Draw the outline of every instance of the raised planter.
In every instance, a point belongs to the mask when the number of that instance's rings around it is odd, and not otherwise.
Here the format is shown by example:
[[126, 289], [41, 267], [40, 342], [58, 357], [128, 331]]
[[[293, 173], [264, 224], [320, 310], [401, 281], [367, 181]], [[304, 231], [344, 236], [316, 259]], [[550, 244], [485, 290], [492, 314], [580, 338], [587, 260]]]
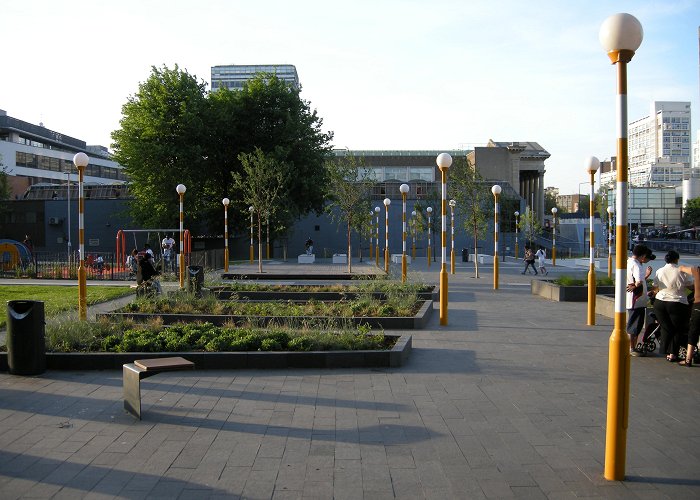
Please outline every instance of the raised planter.
[[[398, 367], [404, 365], [412, 350], [412, 337], [408, 335], [394, 336], [386, 335], [387, 338], [397, 339], [391, 350], [280, 352], [200, 352], [154, 353], [150, 352], [112, 353], [46, 353], [46, 368], [53, 370], [120, 370], [123, 364], [132, 362], [137, 359], [179, 356], [194, 362], [197, 370], [220, 369], [274, 369], [297, 368], [341, 368]], [[7, 353], [0, 353], [0, 371], [8, 371]]]
[[311, 323], [324, 324], [334, 321], [339, 321], [351, 326], [368, 325], [372, 328], [381, 328], [390, 330], [423, 329], [432, 315], [433, 305], [433, 300], [425, 300], [414, 317], [349, 317], [345, 318], [314, 316], [251, 316], [196, 314], [145, 313], [129, 312], [118, 312], [97, 314], [98, 318], [109, 318], [132, 319], [136, 321], [146, 321], [156, 318], [161, 318], [164, 324], [172, 324], [180, 322], [209, 322], [215, 325], [220, 326], [229, 323], [237, 325], [252, 324], [263, 327], [271, 323], [288, 325], [293, 327], [306, 325]]
[[615, 305], [615, 301], [614, 294], [596, 294], [596, 313], [609, 318], [614, 318]]
[[[275, 281], [303, 281], [320, 280], [334, 281], [341, 280], [367, 280], [376, 279], [377, 274], [341, 273], [332, 273], [322, 274], [302, 273], [296, 274], [290, 273], [286, 274], [270, 273], [258, 273], [253, 272], [245, 274], [235, 273], [224, 273], [221, 275], [222, 279], [242, 281], [268, 280]], [[383, 272], [381, 276], [386, 276]]]
[[[556, 284], [552, 281], [548, 280], [531, 280], [531, 293], [551, 300], [562, 302], [586, 302], [588, 299], [588, 287], [583, 285], [570, 285], [564, 286]], [[614, 293], [614, 286], [596, 286], [596, 293], [601, 294], [607, 294]]]
[[[303, 286], [287, 285], [284, 287], [290, 291], [269, 291], [247, 290], [234, 291], [225, 286], [221, 287], [213, 287], [209, 290], [215, 295], [217, 299], [225, 300], [229, 300], [235, 297], [239, 299], [248, 300], [270, 301], [275, 300], [285, 301], [292, 300], [312, 300], [327, 301], [350, 300], [355, 299], [363, 293], [351, 292], [346, 292], [304, 291]], [[418, 300], [438, 300], [438, 292], [436, 286], [431, 286], [417, 293]], [[379, 292], [371, 292], [371, 296], [376, 299], [382, 300], [386, 300], [386, 294]]]

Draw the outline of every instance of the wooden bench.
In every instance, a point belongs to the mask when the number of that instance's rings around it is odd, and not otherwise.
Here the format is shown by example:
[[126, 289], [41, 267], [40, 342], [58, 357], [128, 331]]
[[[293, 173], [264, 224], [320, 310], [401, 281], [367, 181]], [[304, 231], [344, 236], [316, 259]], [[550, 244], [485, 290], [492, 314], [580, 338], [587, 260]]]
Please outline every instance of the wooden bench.
[[143, 379], [164, 371], [193, 370], [195, 366], [193, 362], [187, 360], [181, 357], [169, 357], [165, 358], [159, 358], [136, 360], [133, 363], [123, 364], [123, 386], [124, 408], [140, 420], [141, 418], [141, 404], [140, 381]]

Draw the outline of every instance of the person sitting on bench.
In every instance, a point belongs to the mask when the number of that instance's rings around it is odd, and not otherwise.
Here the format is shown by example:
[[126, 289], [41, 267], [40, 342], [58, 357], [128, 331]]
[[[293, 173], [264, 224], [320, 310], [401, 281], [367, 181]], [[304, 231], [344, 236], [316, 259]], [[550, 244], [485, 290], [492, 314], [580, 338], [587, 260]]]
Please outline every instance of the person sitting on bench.
[[139, 255], [138, 262], [137, 281], [137, 285], [147, 290], [151, 287], [156, 290], [156, 294], [161, 294], [162, 290], [159, 282], [156, 277], [161, 273], [156, 270], [153, 264], [153, 257], [148, 253], [144, 253], [143, 255]]

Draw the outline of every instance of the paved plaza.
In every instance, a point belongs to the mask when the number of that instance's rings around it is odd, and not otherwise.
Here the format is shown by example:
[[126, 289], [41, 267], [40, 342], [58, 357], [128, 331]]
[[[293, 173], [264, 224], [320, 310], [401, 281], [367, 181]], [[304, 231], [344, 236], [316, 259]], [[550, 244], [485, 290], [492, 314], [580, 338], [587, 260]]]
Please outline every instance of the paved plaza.
[[[449, 275], [449, 326], [439, 327], [438, 306], [426, 330], [412, 331], [414, 351], [405, 365], [397, 368], [347, 369], [224, 370], [164, 373], [142, 381], [143, 420], [139, 421], [123, 410], [121, 371], [49, 371], [33, 378], [0, 373], [0, 498], [178, 498], [317, 499], [642, 498], [700, 498], [700, 368], [682, 368], [658, 356], [632, 359], [626, 481], [610, 482], [603, 478], [606, 416], [608, 345], [613, 320], [599, 315], [596, 326], [586, 326], [586, 303], [558, 303], [530, 295], [530, 276], [521, 275], [521, 262], [501, 263], [500, 290], [492, 290], [492, 266], [481, 266], [481, 277], [476, 280], [472, 263], [458, 263], [456, 275]], [[438, 282], [439, 262], [428, 268], [422, 258], [409, 266], [410, 279], [434, 284]], [[296, 264], [265, 264], [276, 272], [300, 272]], [[549, 275], [572, 274], [562, 261]], [[317, 264], [303, 269], [345, 269], [342, 265]], [[231, 270], [252, 272], [257, 266], [239, 265]], [[366, 261], [354, 264], [357, 271], [368, 265]]]

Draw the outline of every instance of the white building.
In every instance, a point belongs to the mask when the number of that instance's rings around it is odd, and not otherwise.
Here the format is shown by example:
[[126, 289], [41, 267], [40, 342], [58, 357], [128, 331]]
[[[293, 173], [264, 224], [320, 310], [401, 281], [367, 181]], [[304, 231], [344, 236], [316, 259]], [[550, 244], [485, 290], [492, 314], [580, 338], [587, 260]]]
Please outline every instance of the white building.
[[280, 79], [292, 85], [294, 88], [299, 89], [299, 79], [295, 65], [283, 64], [275, 64], [271, 65], [225, 65], [215, 66], [211, 68], [211, 90], [215, 91], [224, 86], [230, 90], [239, 90], [243, 87], [244, 83], [252, 78], [258, 73], [271, 73], [276, 75]]

